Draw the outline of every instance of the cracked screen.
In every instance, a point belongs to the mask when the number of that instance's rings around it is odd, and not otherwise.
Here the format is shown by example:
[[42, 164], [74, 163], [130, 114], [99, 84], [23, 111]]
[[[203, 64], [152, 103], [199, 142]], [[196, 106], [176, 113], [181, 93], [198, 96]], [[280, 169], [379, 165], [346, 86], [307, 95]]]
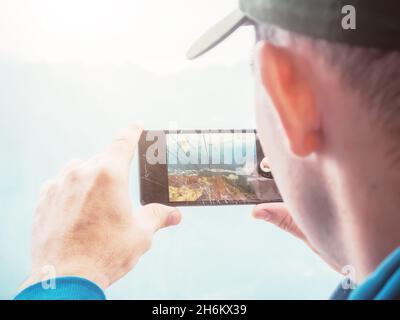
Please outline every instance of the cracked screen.
[[266, 201], [280, 199], [276, 186], [266, 199], [259, 190], [260, 181], [269, 182], [269, 184], [274, 185], [273, 179], [263, 179], [259, 174], [257, 168], [256, 136], [254, 132], [241, 132], [195, 133], [167, 133], [168, 190], [170, 202], [225, 202], [245, 201], [256, 202], [260, 200]]

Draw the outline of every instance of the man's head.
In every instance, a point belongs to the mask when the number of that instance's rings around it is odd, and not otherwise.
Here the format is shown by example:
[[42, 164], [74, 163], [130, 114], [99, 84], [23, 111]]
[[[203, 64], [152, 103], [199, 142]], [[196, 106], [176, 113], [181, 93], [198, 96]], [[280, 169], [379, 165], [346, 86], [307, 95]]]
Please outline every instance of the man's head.
[[[257, 122], [260, 139], [287, 207], [312, 247], [338, 267], [350, 264], [362, 265], [364, 275], [373, 269], [398, 243], [400, 172], [400, 1], [390, 0], [383, 3], [373, 0], [240, 0], [240, 8], [228, 16], [196, 42], [188, 52], [188, 58], [195, 58], [213, 47], [241, 25], [255, 25], [257, 40], [255, 55], [257, 99]], [[343, 22], [347, 10], [354, 20], [349, 30]], [[368, 253], [367, 246], [374, 246], [372, 253]]]
[[318, 40], [266, 25], [258, 25], [257, 30], [257, 42], [255, 55], [257, 92], [257, 121], [261, 142], [269, 160], [282, 195], [296, 221], [316, 248], [343, 265], [350, 261], [344, 249], [350, 240], [346, 234], [346, 223], [358, 223], [360, 217], [351, 216], [361, 214], [357, 208], [369, 193], [372, 197], [375, 188], [381, 187], [377, 176], [394, 175], [400, 166], [400, 52], [383, 51]]

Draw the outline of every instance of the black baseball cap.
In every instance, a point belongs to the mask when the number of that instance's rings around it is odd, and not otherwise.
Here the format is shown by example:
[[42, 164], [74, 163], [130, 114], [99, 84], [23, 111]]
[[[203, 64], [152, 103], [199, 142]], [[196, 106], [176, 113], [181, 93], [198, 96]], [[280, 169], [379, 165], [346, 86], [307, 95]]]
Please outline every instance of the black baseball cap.
[[[378, 48], [384, 50], [400, 50], [400, 0], [386, 0], [382, 1], [376, 0], [239, 0], [239, 8], [232, 12], [197, 40], [188, 51], [187, 58], [192, 59], [197, 58], [218, 44], [241, 26], [252, 24], [267, 24], [276, 26], [286, 30], [312, 37], [358, 46]], [[349, 28], [345, 19], [354, 19], [353, 23]]]

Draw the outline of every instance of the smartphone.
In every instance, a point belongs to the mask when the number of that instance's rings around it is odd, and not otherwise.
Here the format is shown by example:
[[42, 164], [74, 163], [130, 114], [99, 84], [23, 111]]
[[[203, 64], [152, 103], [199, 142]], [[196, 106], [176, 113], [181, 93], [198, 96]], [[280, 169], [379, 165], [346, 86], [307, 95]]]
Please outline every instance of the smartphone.
[[180, 130], [174, 131], [168, 130], [144, 131], [140, 137], [138, 151], [139, 155], [140, 181], [140, 198], [142, 204], [159, 203], [171, 206], [194, 206], [253, 204], [282, 201], [280, 194], [268, 165], [260, 165], [264, 157], [257, 135], [256, 130], [244, 130]]

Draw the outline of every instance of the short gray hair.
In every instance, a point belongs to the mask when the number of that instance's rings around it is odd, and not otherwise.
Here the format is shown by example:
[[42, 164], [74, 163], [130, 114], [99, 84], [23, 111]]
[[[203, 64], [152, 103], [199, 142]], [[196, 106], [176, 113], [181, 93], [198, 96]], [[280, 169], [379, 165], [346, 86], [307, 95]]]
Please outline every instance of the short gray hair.
[[313, 49], [319, 55], [332, 66], [339, 68], [339, 72], [345, 84], [360, 95], [363, 102], [369, 108], [365, 111], [370, 113], [374, 118], [375, 123], [382, 128], [384, 133], [388, 134], [393, 138], [395, 143], [393, 151], [396, 151], [396, 157], [400, 160], [400, 51], [383, 51], [378, 49], [357, 47], [339, 43], [329, 42], [325, 40], [311, 38], [290, 32], [268, 25], [257, 25], [256, 30], [257, 40], [265, 40], [279, 45], [288, 42], [296, 44], [296, 42], [307, 41]]

